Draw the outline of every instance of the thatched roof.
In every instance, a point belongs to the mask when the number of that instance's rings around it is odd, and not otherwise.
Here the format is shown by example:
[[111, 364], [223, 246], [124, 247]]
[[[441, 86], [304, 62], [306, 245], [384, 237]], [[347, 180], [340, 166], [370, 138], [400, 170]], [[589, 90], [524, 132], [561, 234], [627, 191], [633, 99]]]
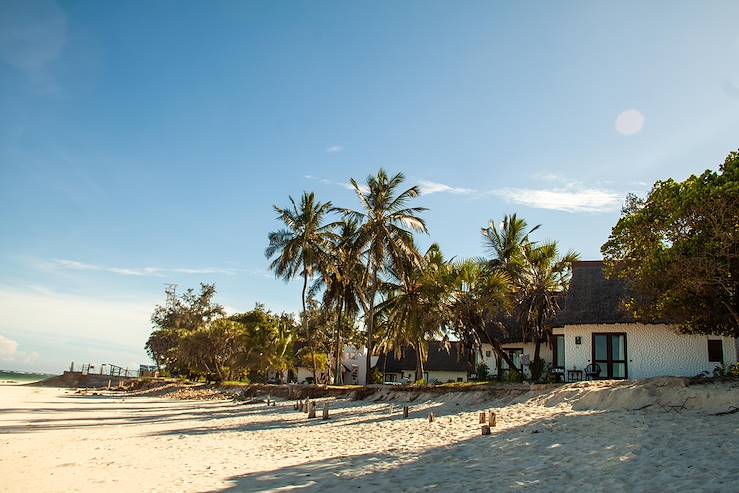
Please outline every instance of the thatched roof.
[[582, 324], [599, 324], [630, 323], [635, 321], [633, 317], [624, 307], [624, 300], [629, 296], [623, 281], [606, 279], [604, 274], [602, 261], [580, 261], [573, 264], [573, 271], [570, 286], [563, 303], [560, 304], [561, 310], [549, 323], [550, 326], [558, 326]]
[[[448, 352], [442, 341], [429, 341], [428, 360], [424, 364], [424, 371], [455, 371], [464, 372], [468, 371], [468, 352], [464, 351], [459, 342], [449, 342], [449, 347]], [[416, 368], [417, 355], [415, 350], [411, 348], [406, 348], [402, 353], [402, 358], [396, 359], [393, 353], [380, 356], [375, 368], [391, 373], [396, 373], [402, 370], [411, 370]]]
[[524, 331], [518, 314], [514, 313], [510, 315], [499, 315], [494, 322], [489, 325], [486, 331], [490, 338], [496, 340], [500, 343], [519, 342], [524, 340]]

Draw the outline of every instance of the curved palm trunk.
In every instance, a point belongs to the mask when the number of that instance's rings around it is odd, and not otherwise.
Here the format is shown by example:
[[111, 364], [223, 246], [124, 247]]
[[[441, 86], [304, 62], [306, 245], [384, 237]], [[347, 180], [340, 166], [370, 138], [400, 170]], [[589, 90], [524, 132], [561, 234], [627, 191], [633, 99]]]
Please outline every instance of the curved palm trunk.
[[309, 331], [308, 316], [306, 309], [306, 294], [308, 279], [307, 271], [304, 268], [304, 282], [302, 292], [303, 323], [304, 327], [304, 331], [307, 337], [311, 354], [314, 384], [318, 384], [317, 375], [317, 367], [315, 357], [315, 351], [312, 337]]

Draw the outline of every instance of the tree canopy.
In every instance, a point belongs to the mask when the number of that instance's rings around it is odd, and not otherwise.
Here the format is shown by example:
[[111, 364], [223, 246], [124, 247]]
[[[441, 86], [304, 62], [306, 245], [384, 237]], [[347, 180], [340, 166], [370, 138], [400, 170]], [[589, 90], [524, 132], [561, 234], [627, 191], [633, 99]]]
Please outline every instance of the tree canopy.
[[717, 171], [709, 170], [681, 181], [670, 179], [656, 182], [645, 198], [630, 195], [622, 211], [622, 215], [602, 249], [608, 275], [623, 280], [633, 293], [626, 306], [640, 319], [647, 321], [666, 321], [678, 323], [683, 331], [690, 333], [713, 333], [739, 337], [739, 153], [732, 151]]

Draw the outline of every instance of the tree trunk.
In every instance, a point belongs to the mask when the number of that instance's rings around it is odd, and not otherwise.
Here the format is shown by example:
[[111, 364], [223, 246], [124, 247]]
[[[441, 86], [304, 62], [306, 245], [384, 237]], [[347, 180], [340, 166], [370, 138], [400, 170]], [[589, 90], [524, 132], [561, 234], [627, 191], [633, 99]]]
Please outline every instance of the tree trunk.
[[342, 354], [341, 347], [341, 331], [342, 323], [343, 301], [343, 296], [340, 296], [338, 303], [338, 314], [336, 334], [336, 362], [335, 367], [336, 371], [334, 381], [334, 385], [340, 385], [343, 383], [341, 367], [342, 363], [341, 358]]
[[304, 331], [308, 340], [311, 355], [313, 371], [313, 383], [318, 384], [317, 375], [317, 367], [315, 357], [315, 351], [313, 343], [313, 340], [309, 331], [308, 316], [306, 308], [306, 294], [308, 279], [308, 273], [304, 265], [304, 282], [302, 292], [303, 323]]
[[365, 384], [371, 384], [370, 376], [371, 370], [371, 358], [373, 350], [373, 340], [374, 318], [374, 305], [377, 287], [377, 266], [373, 265], [372, 272], [373, 270], [373, 276], [371, 294], [369, 301], [369, 319], [367, 322], [367, 346], [366, 365]]
[[[425, 380], [423, 358], [421, 352], [421, 347], [420, 343], [419, 343], [417, 352], [420, 370], [420, 378], [417, 378], [417, 380]], [[426, 382], [427, 384], [430, 382]]]
[[502, 359], [508, 364], [509, 368], [515, 368], [515, 365], [510, 357], [507, 352], [504, 351], [502, 347], [498, 341], [491, 338], [492, 337], [486, 336], [489, 342], [500, 359]]

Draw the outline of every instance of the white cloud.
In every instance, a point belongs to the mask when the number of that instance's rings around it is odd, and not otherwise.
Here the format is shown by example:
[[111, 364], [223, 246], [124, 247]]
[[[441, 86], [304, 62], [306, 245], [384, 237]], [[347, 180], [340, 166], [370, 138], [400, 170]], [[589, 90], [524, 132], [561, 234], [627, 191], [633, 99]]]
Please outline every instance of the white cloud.
[[572, 213], [597, 213], [617, 211], [621, 207], [622, 201], [621, 195], [612, 191], [589, 188], [573, 189], [569, 188], [561, 189], [502, 188], [492, 191], [493, 194], [501, 197], [513, 203], [537, 208], [562, 211]]
[[615, 127], [618, 132], [625, 136], [633, 135], [641, 131], [643, 127], [645, 119], [643, 114], [639, 110], [633, 109], [625, 110], [617, 116], [615, 123]]
[[327, 153], [338, 153], [344, 150], [344, 147], [340, 145], [334, 145], [327, 147], [326, 150]]
[[67, 259], [54, 259], [49, 261], [36, 262], [38, 267], [49, 270], [62, 269], [66, 270], [89, 271], [103, 272], [127, 276], [151, 276], [162, 277], [166, 274], [176, 273], [183, 274], [209, 274], [234, 275], [239, 272], [243, 272], [243, 269], [229, 268], [172, 268], [150, 267], [135, 268], [119, 267], [114, 267], [88, 263]]
[[13, 360], [16, 355], [18, 346], [17, 342], [6, 337], [0, 334], [0, 361], [9, 361]]
[[463, 194], [467, 195], [476, 192], [473, 189], [457, 187], [453, 187], [442, 183], [438, 183], [426, 180], [419, 180], [419, 187], [422, 195], [426, 195], [434, 193], [443, 192], [455, 194]]

